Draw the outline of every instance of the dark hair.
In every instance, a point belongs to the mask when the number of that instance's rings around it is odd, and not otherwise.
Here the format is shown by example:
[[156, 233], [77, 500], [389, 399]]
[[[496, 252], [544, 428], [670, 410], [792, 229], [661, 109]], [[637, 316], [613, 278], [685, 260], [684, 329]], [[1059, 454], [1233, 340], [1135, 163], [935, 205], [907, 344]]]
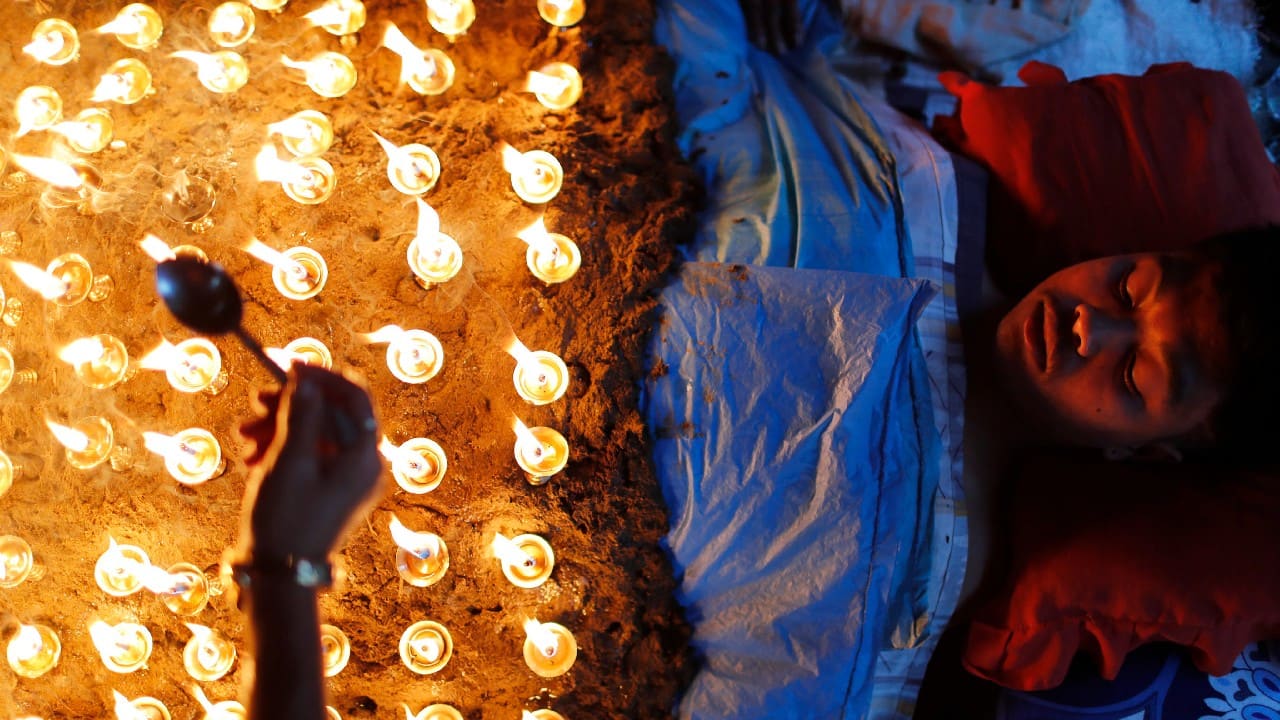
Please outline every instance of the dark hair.
[[1231, 459], [1253, 463], [1274, 454], [1280, 415], [1280, 225], [1215, 236], [1194, 246], [1190, 255], [1218, 264], [1221, 270], [1216, 287], [1219, 296], [1226, 343], [1220, 354], [1223, 361], [1217, 373], [1225, 386], [1224, 396], [1209, 418], [1209, 438], [1213, 448]]

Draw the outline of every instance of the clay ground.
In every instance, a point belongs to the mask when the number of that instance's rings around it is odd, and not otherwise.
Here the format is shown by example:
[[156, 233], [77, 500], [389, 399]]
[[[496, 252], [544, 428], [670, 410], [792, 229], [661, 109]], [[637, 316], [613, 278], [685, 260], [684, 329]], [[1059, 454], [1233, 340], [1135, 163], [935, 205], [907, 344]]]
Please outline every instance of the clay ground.
[[[353, 534], [339, 561], [347, 577], [321, 600], [323, 618], [344, 630], [352, 644], [350, 665], [329, 682], [332, 703], [345, 718], [399, 718], [432, 702], [451, 702], [469, 719], [519, 718], [521, 709], [554, 708], [567, 718], [664, 717], [694, 670], [667, 560], [658, 544], [667, 524], [636, 405], [644, 339], [653, 320], [654, 295], [690, 222], [693, 184], [671, 141], [666, 59], [651, 43], [652, 0], [595, 0], [578, 27], [557, 32], [539, 18], [533, 0], [478, 0], [476, 24], [452, 45], [427, 24], [422, 2], [369, 2], [368, 23], [349, 52], [360, 74], [356, 87], [341, 99], [320, 99], [278, 61], [341, 48], [337, 39], [301, 19], [316, 3], [294, 0], [279, 16], [257, 11], [257, 34], [241, 51], [252, 69], [248, 85], [232, 95], [214, 95], [198, 84], [193, 64], [167, 55], [174, 50], [214, 51], [204, 26], [211, 3], [160, 3], [166, 28], [158, 49], [143, 53], [94, 32], [123, 2], [8, 2], [0, 26], [0, 145], [13, 153], [74, 158], [48, 131], [13, 139], [12, 100], [27, 85], [49, 85], [61, 93], [67, 117], [86, 107], [98, 75], [117, 58], [138, 57], [152, 69], [157, 93], [132, 106], [107, 103], [121, 145], [84, 158], [103, 178], [84, 202], [54, 208], [45, 184], [7, 165], [0, 190], [0, 230], [17, 230], [23, 242], [11, 257], [43, 266], [60, 253], [76, 251], [115, 282], [107, 300], [64, 308], [45, 302], [0, 267], [0, 286], [26, 310], [16, 327], [0, 327], [0, 341], [39, 379], [0, 394], [0, 446], [29, 469], [0, 500], [0, 532], [28, 540], [44, 575], [0, 593], [5, 638], [22, 622], [45, 622], [63, 638], [61, 661], [50, 674], [31, 680], [0, 669], [0, 716], [111, 717], [111, 690], [163, 699], [177, 719], [201, 717], [180, 657], [190, 632], [152, 594], [109, 598], [94, 585], [92, 569], [109, 538], [142, 546], [159, 566], [184, 560], [212, 570], [236, 538], [246, 474], [234, 428], [249, 413], [250, 390], [270, 379], [231, 339], [217, 338], [231, 382], [219, 396], [176, 393], [159, 372], [141, 370], [113, 389], [91, 390], [54, 353], [77, 337], [106, 332], [122, 340], [135, 361], [160, 341], [192, 337], [155, 301], [153, 264], [136, 245], [150, 231], [173, 245], [196, 244], [235, 275], [247, 300], [246, 323], [266, 345], [278, 346], [305, 334], [325, 340], [339, 364], [366, 377], [386, 434], [396, 443], [418, 435], [435, 439], [446, 449], [450, 471], [437, 491], [422, 496], [392, 491]], [[422, 142], [437, 151], [443, 168], [439, 185], [425, 196], [466, 255], [460, 276], [427, 292], [413, 282], [404, 257], [417, 220], [413, 200], [391, 188], [373, 130], [397, 143]], [[338, 138], [324, 157], [337, 170], [337, 191], [321, 206], [301, 206], [254, 176], [253, 158], [266, 140], [266, 125], [307, 107], [329, 114]], [[197, 425], [213, 432], [232, 459], [226, 474], [197, 487], [179, 486], [142, 444], [142, 431], [172, 432]], [[107, 416], [136, 462], [128, 471], [73, 469], [43, 424], [45, 417], [64, 423], [89, 415]], [[431, 331], [445, 347], [444, 370], [426, 385], [405, 385], [387, 371], [383, 349], [357, 337], [389, 323]], [[331, 273], [325, 290], [309, 301], [286, 301], [271, 284], [268, 266], [239, 249], [253, 235], [276, 249], [309, 246], [325, 256]], [[574, 381], [566, 399], [535, 408], [516, 396], [505, 341], [513, 333], [530, 348], [558, 352], [571, 366]], [[400, 58], [378, 44], [389, 19], [418, 45], [445, 48], [457, 65], [457, 83], [443, 96], [424, 99], [398, 83]], [[386, 524], [394, 511], [411, 529], [434, 531], [448, 543], [452, 566], [438, 586], [417, 589], [400, 581]], [[565, 168], [564, 190], [545, 208], [523, 204], [512, 191], [498, 151], [499, 142], [554, 153]], [[562, 430], [572, 449], [568, 468], [544, 487], [531, 487], [512, 458], [512, 417]], [[577, 240], [583, 267], [568, 283], [549, 287], [531, 277], [517, 232], [545, 211], [546, 226]], [[550, 581], [536, 591], [507, 583], [487, 547], [495, 532], [541, 534], [559, 559]], [[86, 627], [97, 618], [144, 623], [156, 645], [147, 669], [126, 676], [107, 671], [90, 642]], [[580, 645], [577, 663], [569, 674], [545, 681], [528, 670], [521, 656], [524, 617], [569, 627]], [[396, 649], [403, 628], [425, 618], [450, 629], [456, 653], [442, 672], [419, 677], [402, 666]], [[573, 63], [584, 74], [585, 95], [573, 109], [551, 113], [520, 89], [525, 73], [553, 59]], [[211, 180], [218, 194], [211, 225], [198, 234], [166, 217], [161, 197], [182, 171]], [[21, 53], [37, 21], [62, 16], [81, 31], [79, 61], [58, 68], [39, 65]], [[245, 619], [223, 595], [193, 619], [233, 638], [242, 654], [231, 675], [202, 687], [215, 700], [234, 698], [247, 672]]]

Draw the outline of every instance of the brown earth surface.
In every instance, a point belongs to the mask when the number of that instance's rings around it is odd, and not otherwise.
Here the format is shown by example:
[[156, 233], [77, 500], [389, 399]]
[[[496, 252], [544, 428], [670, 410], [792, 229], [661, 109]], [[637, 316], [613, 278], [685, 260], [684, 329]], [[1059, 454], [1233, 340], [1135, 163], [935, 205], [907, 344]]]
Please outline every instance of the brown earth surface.
[[[133, 364], [163, 338], [175, 343], [192, 336], [155, 300], [154, 263], [137, 248], [145, 233], [200, 248], [235, 275], [246, 299], [246, 325], [269, 347], [309, 334], [328, 343], [337, 364], [366, 377], [385, 433], [394, 442], [429, 436], [445, 448], [449, 471], [438, 489], [420, 496], [392, 488], [336, 558], [345, 577], [320, 599], [323, 618], [351, 638], [351, 662], [328, 682], [331, 704], [346, 718], [401, 718], [433, 702], [451, 703], [467, 718], [519, 718], [521, 709], [553, 708], [569, 719], [666, 716], [694, 670], [668, 559], [658, 544], [668, 525], [637, 406], [637, 387], [657, 289], [690, 225], [693, 183], [670, 138], [669, 62], [652, 43], [653, 0], [591, 0], [579, 25], [559, 31], [539, 18], [534, 0], [479, 0], [475, 24], [452, 44], [429, 26], [422, 2], [370, 2], [367, 23], [349, 47], [301, 17], [320, 3], [295, 0], [278, 15], [257, 11], [257, 34], [239, 50], [250, 66], [249, 84], [231, 95], [215, 95], [199, 85], [193, 63], [169, 55], [176, 50], [216, 51], [205, 26], [213, 3], [162, 2], [165, 33], [154, 51], [129, 50], [112, 37], [94, 33], [124, 2], [7, 2], [0, 25], [0, 145], [11, 153], [85, 161], [102, 176], [97, 190], [57, 191], [8, 162], [0, 175], [0, 231], [17, 231], [22, 243], [8, 257], [44, 266], [57, 255], [76, 251], [115, 283], [106, 300], [63, 307], [45, 301], [0, 266], [0, 286], [24, 311], [15, 326], [0, 326], [0, 342], [38, 379], [0, 394], [0, 445], [23, 469], [0, 502], [0, 533], [20, 536], [33, 547], [37, 572], [19, 586], [0, 590], [4, 643], [21, 623], [45, 623], [59, 634], [63, 647], [57, 668], [34, 680], [0, 669], [0, 717], [112, 718], [112, 690], [160, 698], [178, 719], [203, 717], [181, 658], [190, 620], [230, 636], [241, 652], [231, 674], [200, 686], [215, 701], [236, 697], [249, 670], [245, 619], [225, 593], [194, 617], [178, 617], [149, 591], [114, 599], [95, 586], [92, 568], [111, 538], [142, 547], [159, 567], [187, 561], [212, 572], [237, 537], [246, 470], [235, 428], [250, 413], [249, 394], [271, 378], [231, 339], [215, 338], [231, 381], [220, 395], [177, 393], [159, 372], [141, 369], [111, 389], [90, 389], [55, 352], [82, 336], [108, 332], [125, 343]], [[458, 277], [425, 291], [415, 283], [404, 258], [418, 218], [414, 201], [388, 184], [385, 156], [371, 130], [398, 144], [423, 142], [441, 158], [441, 182], [425, 195], [466, 257]], [[323, 156], [337, 171], [337, 191], [322, 205], [300, 205], [255, 176], [253, 159], [268, 138], [266, 126], [308, 107], [330, 115], [337, 139]], [[47, 130], [17, 137], [12, 101], [32, 84], [54, 87], [69, 118], [88, 106], [106, 107], [114, 118], [116, 145], [79, 157]], [[223, 442], [228, 472], [198, 486], [179, 485], [143, 445], [143, 431], [171, 432], [202, 426]], [[429, 331], [444, 345], [444, 369], [425, 385], [402, 384], [385, 365], [385, 346], [365, 344], [359, 335], [389, 324]], [[253, 235], [277, 250], [307, 245], [327, 259], [330, 278], [313, 300], [288, 301], [272, 285], [269, 266], [240, 249]], [[516, 396], [506, 344], [512, 334], [531, 349], [555, 351], [569, 363], [573, 381], [565, 399], [536, 408]], [[390, 20], [420, 47], [445, 48], [457, 66], [457, 83], [441, 97], [422, 97], [399, 83], [400, 58], [379, 43]], [[67, 424], [92, 414], [108, 418], [133, 467], [75, 469], [44, 424], [44, 418]], [[393, 512], [411, 529], [434, 532], [447, 542], [452, 564], [439, 584], [419, 589], [399, 579], [387, 525]], [[553, 153], [564, 167], [564, 190], [546, 206], [526, 205], [513, 192], [498, 149], [503, 142]], [[530, 275], [518, 231], [544, 212], [547, 227], [578, 242], [583, 267], [568, 283], [547, 286]], [[571, 447], [568, 467], [544, 486], [531, 486], [513, 459], [512, 417], [561, 430]], [[549, 541], [558, 561], [547, 584], [520, 590], [505, 579], [488, 546], [495, 533], [537, 533]], [[87, 627], [94, 620], [142, 622], [155, 639], [148, 667], [130, 675], [109, 672], [91, 643]], [[522, 621], [559, 622], [575, 634], [580, 654], [570, 673], [543, 680], [524, 665]], [[345, 50], [359, 71], [357, 86], [338, 100], [318, 97], [279, 61], [282, 54], [302, 59], [322, 50]], [[451, 661], [436, 675], [414, 675], [401, 662], [397, 647], [404, 628], [424, 618], [446, 625], [456, 646]], [[582, 71], [586, 93], [569, 111], [549, 112], [521, 89], [525, 73], [555, 59]], [[133, 105], [90, 102], [92, 89], [110, 62], [134, 56], [151, 67], [156, 93]], [[80, 58], [62, 67], [42, 66], [21, 52], [39, 19], [63, 17], [80, 30]], [[212, 181], [217, 203], [204, 226], [186, 226], [167, 217], [164, 197], [184, 173]]]

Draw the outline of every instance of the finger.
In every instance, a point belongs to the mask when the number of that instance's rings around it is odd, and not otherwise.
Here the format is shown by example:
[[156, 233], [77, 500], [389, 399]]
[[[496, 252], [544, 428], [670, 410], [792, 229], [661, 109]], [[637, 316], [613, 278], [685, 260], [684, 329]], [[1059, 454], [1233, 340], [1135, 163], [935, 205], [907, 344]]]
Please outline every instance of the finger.
[[277, 432], [285, 438], [277, 463], [282, 464], [297, 462], [314, 462], [317, 450], [323, 439], [323, 415], [328, 411], [322, 390], [316, 382], [305, 374], [293, 373], [284, 395], [278, 417]]
[[318, 387], [327, 403], [342, 408], [352, 417], [360, 421], [373, 417], [373, 407], [368, 393], [355, 376], [350, 377], [313, 366], [298, 366], [297, 373], [299, 378], [304, 378]]

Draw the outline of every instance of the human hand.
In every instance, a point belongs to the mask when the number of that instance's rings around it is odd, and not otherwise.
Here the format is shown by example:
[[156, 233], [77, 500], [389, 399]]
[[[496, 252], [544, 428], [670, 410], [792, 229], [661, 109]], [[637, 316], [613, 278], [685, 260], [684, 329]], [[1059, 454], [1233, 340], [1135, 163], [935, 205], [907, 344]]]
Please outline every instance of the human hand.
[[264, 393], [257, 398], [264, 415], [243, 425], [240, 432], [253, 444], [248, 460], [254, 471], [246, 494], [244, 540], [248, 550], [258, 557], [285, 558], [290, 556], [314, 559], [327, 557], [337, 544], [351, 521], [367, 503], [380, 497], [383, 477], [381, 460], [377, 450], [376, 424], [367, 392], [341, 375], [299, 363], [292, 368], [289, 382], [280, 393]]

